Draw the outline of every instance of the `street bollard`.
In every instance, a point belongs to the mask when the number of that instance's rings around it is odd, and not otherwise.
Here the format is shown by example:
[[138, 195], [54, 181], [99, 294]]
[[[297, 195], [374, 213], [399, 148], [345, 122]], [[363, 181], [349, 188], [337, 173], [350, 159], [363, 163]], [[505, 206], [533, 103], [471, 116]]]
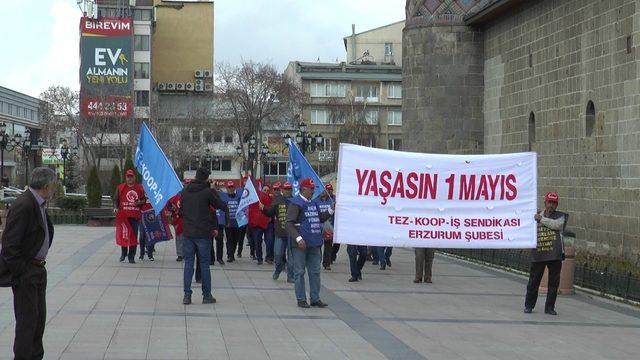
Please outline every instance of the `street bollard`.
[[[571, 295], [575, 293], [574, 284], [574, 279], [576, 263], [575, 254], [576, 256], [576, 249], [572, 246], [565, 246], [565, 259], [562, 263], [562, 267], [560, 277], [560, 283], [558, 293], [562, 295]], [[545, 267], [545, 271], [538, 291], [543, 294], [547, 294], [548, 276], [548, 271]]]

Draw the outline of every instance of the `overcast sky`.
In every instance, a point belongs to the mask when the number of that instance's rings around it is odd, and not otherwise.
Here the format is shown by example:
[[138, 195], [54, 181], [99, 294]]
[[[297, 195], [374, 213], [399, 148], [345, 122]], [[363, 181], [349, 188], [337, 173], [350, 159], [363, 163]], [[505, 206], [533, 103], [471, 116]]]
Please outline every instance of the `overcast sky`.
[[[351, 24], [355, 23], [358, 32], [404, 19], [404, 0], [215, 0], [215, 61], [236, 64], [242, 59], [273, 63], [278, 69], [284, 70], [289, 60], [326, 61], [344, 60], [346, 53], [341, 39], [351, 33]], [[0, 60], [0, 85], [34, 96], [38, 95], [50, 85], [57, 84], [79, 89], [78, 71], [79, 67], [79, 21], [80, 13], [75, 0], [0, 0], [0, 31], [3, 39]]]

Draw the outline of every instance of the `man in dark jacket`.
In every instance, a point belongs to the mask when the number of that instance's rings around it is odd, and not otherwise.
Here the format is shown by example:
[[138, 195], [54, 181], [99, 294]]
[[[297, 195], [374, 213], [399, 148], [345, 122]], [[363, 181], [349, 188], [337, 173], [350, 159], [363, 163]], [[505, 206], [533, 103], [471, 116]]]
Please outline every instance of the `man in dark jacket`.
[[182, 202], [181, 214], [183, 223], [184, 279], [183, 277], [184, 291], [183, 305], [191, 304], [191, 283], [194, 271], [194, 260], [196, 251], [198, 252], [201, 271], [202, 281], [203, 304], [217, 302], [211, 293], [210, 257], [212, 244], [211, 239], [217, 233], [217, 222], [215, 214], [211, 211], [209, 207], [227, 209], [216, 192], [211, 190], [207, 181], [211, 170], [200, 168], [196, 172], [196, 178], [181, 192]]
[[[45, 267], [47, 255], [53, 239], [54, 229], [45, 209], [46, 204], [55, 192], [57, 177], [54, 171], [48, 168], [38, 167], [33, 170], [28, 190], [19, 196], [9, 209], [4, 232], [2, 236], [2, 248], [0, 252], [0, 281], [2, 286], [11, 286], [14, 296], [14, 310], [16, 322], [13, 351], [16, 359], [43, 359], [44, 351], [42, 340], [45, 328], [46, 314], [46, 300], [47, 272]], [[8, 348], [2, 351], [5, 355]]]
[[[307, 178], [300, 181], [300, 194], [292, 199], [287, 210], [286, 221], [286, 229], [291, 242], [295, 281], [295, 290], [298, 306], [302, 308], [316, 307], [323, 308], [328, 306], [319, 299], [320, 285], [321, 247], [323, 243], [322, 236], [322, 222], [326, 221], [333, 213], [333, 208], [329, 208], [328, 213], [320, 213], [317, 203], [312, 199], [315, 187], [313, 180]], [[310, 305], [306, 300], [305, 279], [304, 281], [305, 267], [308, 272], [310, 292]]]
[[[274, 259], [275, 265], [275, 270], [273, 276], [273, 280], [277, 280], [284, 267], [285, 250], [289, 247], [288, 235], [285, 227], [287, 210], [290, 201], [292, 188], [291, 184], [287, 182], [281, 186], [281, 193], [276, 193], [269, 208], [260, 202], [260, 207], [263, 213], [267, 216], [273, 217], [275, 229]], [[289, 259], [286, 264], [287, 268], [287, 282], [293, 283], [294, 281], [292, 261]]]
[[557, 193], [553, 192], [548, 192], [545, 197], [545, 210], [541, 212], [536, 213], [534, 217], [538, 224], [537, 229], [537, 247], [532, 250], [531, 259], [530, 275], [526, 295], [524, 313], [531, 313], [536, 304], [538, 295], [538, 291], [545, 268], [548, 268], [548, 291], [545, 306], [545, 313], [551, 315], [556, 315], [555, 306], [560, 279], [560, 275], [564, 254], [564, 250], [561, 233], [565, 227], [568, 215], [556, 210], [558, 205], [559, 197]]

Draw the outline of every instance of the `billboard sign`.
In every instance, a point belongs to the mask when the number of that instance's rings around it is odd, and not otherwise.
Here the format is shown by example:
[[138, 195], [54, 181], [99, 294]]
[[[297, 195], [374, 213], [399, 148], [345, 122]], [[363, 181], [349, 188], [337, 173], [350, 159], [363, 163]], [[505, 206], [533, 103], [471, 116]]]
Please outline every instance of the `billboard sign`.
[[81, 114], [84, 119], [97, 117], [130, 118], [132, 114], [132, 84], [133, 80], [132, 45], [133, 24], [131, 19], [102, 17], [95, 19], [82, 17], [80, 27], [81, 34], [80, 47], [81, 64], [80, 69], [81, 95]]

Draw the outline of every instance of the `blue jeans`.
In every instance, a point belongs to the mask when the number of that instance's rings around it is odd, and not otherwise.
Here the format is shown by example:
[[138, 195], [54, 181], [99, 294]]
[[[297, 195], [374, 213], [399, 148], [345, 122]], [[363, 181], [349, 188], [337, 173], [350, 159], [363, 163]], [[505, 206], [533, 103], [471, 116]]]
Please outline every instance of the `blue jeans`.
[[265, 260], [274, 260], [274, 251], [275, 235], [274, 226], [273, 222], [270, 222], [266, 230], [265, 231], [264, 238], [266, 246], [266, 253]]
[[380, 266], [386, 266], [387, 262], [387, 260], [391, 258], [390, 257], [392, 253], [392, 247], [376, 247], [375, 251], [376, 249], [377, 258], [380, 264]]
[[367, 247], [358, 245], [347, 245], [347, 252], [349, 257], [351, 276], [355, 278], [361, 277], [362, 274], [361, 271], [366, 261], [367, 253]]
[[306, 293], [304, 276], [305, 272], [305, 267], [308, 273], [310, 292], [310, 302], [313, 303], [320, 300], [319, 295], [321, 283], [320, 278], [321, 258], [321, 246], [316, 247], [305, 248], [305, 250], [301, 250], [297, 247], [292, 248], [295, 282], [295, 294], [298, 301], [306, 301]]
[[262, 262], [263, 260], [263, 250], [262, 243], [264, 235], [266, 230], [258, 227], [254, 227], [256, 228], [251, 228], [250, 238], [251, 243], [253, 244], [256, 258], [257, 261]]
[[192, 238], [184, 236], [183, 238], [184, 266], [183, 279], [184, 289], [184, 293], [190, 295], [192, 294], [191, 286], [194, 270], [194, 261], [196, 250], [197, 249], [202, 280], [202, 290], [203, 296], [211, 294], [210, 256], [212, 243], [211, 239], [203, 238]]
[[287, 263], [286, 261], [287, 279], [294, 279], [293, 265], [293, 261], [291, 258], [291, 250], [288, 251], [289, 247], [289, 242], [288, 237], [281, 237], [279, 236], [275, 238], [274, 253], [275, 273], [279, 274], [283, 271], [284, 263], [285, 252], [288, 252], [289, 256]]

